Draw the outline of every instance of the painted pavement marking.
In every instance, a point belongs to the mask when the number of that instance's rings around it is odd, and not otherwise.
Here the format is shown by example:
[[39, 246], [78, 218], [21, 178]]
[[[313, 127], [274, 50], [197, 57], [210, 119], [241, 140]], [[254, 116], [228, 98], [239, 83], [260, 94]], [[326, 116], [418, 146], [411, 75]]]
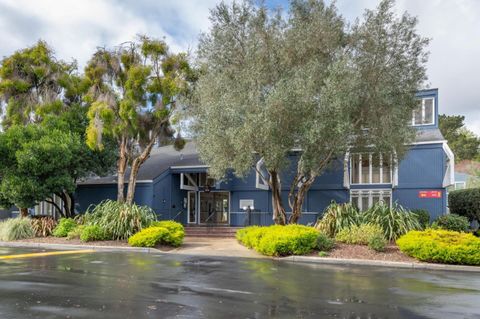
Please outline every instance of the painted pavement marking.
[[79, 250], [59, 251], [47, 252], [33, 253], [21, 254], [0, 256], [0, 260], [9, 259], [25, 258], [38, 257], [50, 256], [59, 255], [75, 254], [88, 253], [92, 253], [96, 251], [94, 250], [88, 249], [90, 250]]

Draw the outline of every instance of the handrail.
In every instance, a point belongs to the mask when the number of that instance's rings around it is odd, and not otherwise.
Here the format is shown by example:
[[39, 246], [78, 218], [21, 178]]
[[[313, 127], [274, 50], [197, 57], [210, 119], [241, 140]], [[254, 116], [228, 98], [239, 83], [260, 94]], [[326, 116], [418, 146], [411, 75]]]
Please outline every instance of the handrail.
[[182, 211], [180, 211], [171, 219], [175, 221], [178, 216], [182, 213], [184, 212]]

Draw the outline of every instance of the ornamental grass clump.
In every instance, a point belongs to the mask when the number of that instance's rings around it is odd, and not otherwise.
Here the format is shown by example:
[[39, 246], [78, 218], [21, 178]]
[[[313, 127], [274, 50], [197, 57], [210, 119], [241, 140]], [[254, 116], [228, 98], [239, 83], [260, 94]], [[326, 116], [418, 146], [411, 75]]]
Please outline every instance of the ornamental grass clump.
[[31, 238], [35, 236], [35, 232], [32, 226], [30, 218], [10, 218], [0, 223], [0, 240], [5, 241], [11, 241], [15, 240]]
[[318, 220], [315, 226], [316, 229], [330, 237], [334, 237], [341, 230], [356, 225], [360, 224], [360, 213], [356, 207], [349, 203], [339, 204], [332, 202], [325, 210], [322, 218]]
[[345, 228], [338, 232], [335, 238], [336, 241], [341, 243], [363, 245], [368, 245], [372, 237], [384, 237], [383, 230], [378, 225], [372, 224], [362, 224], [360, 225], [354, 225], [349, 228]]
[[390, 241], [394, 241], [401, 236], [412, 230], [418, 230], [422, 228], [419, 222], [417, 215], [405, 209], [399, 205], [395, 205], [390, 207], [381, 202], [376, 204], [362, 214], [362, 219], [363, 223], [370, 224], [376, 224], [381, 228], [386, 239]]
[[452, 264], [475, 265], [480, 265], [480, 239], [470, 233], [466, 233], [437, 229], [428, 229], [424, 231], [412, 231], [399, 238], [396, 242], [400, 250], [406, 254], [419, 260], [429, 262]]
[[57, 225], [57, 221], [53, 218], [49, 216], [42, 216], [40, 217], [34, 217], [31, 219], [31, 223], [36, 237], [45, 237], [53, 235], [53, 231]]
[[106, 200], [95, 206], [91, 209], [89, 208], [83, 218], [86, 225], [96, 225], [102, 228], [108, 236], [109, 239], [118, 240], [126, 239], [143, 229], [151, 225], [156, 219], [156, 214], [149, 206], [139, 206], [135, 204], [120, 203], [116, 201]]
[[319, 232], [312, 227], [293, 224], [292, 225], [282, 226], [278, 225], [263, 227], [254, 226], [245, 228], [237, 232], [236, 236], [239, 241], [246, 246], [253, 249], [262, 254], [269, 256], [303, 255], [309, 253], [317, 247], [317, 240]]

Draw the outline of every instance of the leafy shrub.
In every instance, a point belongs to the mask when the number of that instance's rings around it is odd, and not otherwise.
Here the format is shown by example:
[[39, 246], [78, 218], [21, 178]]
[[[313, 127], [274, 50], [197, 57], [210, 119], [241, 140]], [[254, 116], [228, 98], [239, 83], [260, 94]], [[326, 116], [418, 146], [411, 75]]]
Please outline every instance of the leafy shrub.
[[79, 225], [72, 230], [68, 232], [67, 237], [68, 240], [76, 239], [80, 239], [81, 233], [82, 235], [83, 229], [87, 226], [83, 225]]
[[77, 227], [77, 224], [74, 219], [68, 218], [60, 218], [59, 222], [53, 231], [53, 235], [56, 237], [66, 237], [70, 231], [71, 231]]
[[385, 250], [387, 243], [386, 239], [384, 238], [383, 234], [376, 234], [369, 238], [368, 245], [368, 247], [373, 250], [378, 252], [382, 252], [385, 251]]
[[439, 229], [428, 229], [424, 231], [412, 231], [401, 237], [397, 240], [397, 244], [402, 252], [410, 256], [422, 261], [453, 264], [480, 265], [480, 239], [469, 233], [463, 233]]
[[33, 227], [32, 227], [30, 218], [10, 218], [0, 223], [0, 240], [5, 241], [10, 241], [22, 239], [30, 238], [34, 237], [35, 233]]
[[336, 241], [344, 243], [351, 244], [368, 245], [371, 238], [375, 236], [380, 237], [384, 237], [383, 231], [378, 225], [372, 224], [361, 224], [360, 226], [354, 225], [349, 228], [342, 229], [335, 237]]
[[395, 240], [404, 234], [412, 230], [416, 230], [421, 229], [417, 215], [405, 209], [399, 205], [395, 205], [391, 208], [382, 203], [378, 203], [363, 213], [363, 222], [369, 224], [374, 224], [378, 225], [382, 228], [385, 238], [390, 241]]
[[162, 239], [168, 235], [169, 231], [166, 228], [154, 226], [146, 228], [135, 234], [128, 239], [129, 246], [140, 247], [153, 247], [160, 243], [161, 243]]
[[57, 223], [55, 219], [49, 216], [45, 216], [37, 217], [34, 216], [31, 220], [31, 223], [36, 236], [39, 237], [44, 237], [51, 236], [57, 224]]
[[[250, 226], [241, 229], [236, 232], [236, 236], [237, 240], [247, 247], [253, 249], [257, 245], [260, 240], [268, 230], [268, 228], [264, 226]], [[273, 227], [275, 226], [271, 226], [269, 227]]]
[[333, 239], [322, 233], [319, 233], [318, 237], [317, 238], [317, 246], [318, 250], [323, 251], [329, 251], [333, 249], [335, 245], [335, 241]]
[[171, 232], [181, 231], [184, 232], [184, 228], [183, 225], [175, 221], [171, 220], [164, 220], [162, 221], [155, 221], [149, 226], [156, 227], [162, 227], [167, 229]]
[[441, 216], [440, 217], [436, 219], [432, 225], [432, 228], [439, 228], [447, 230], [462, 232], [466, 232], [469, 230], [470, 224], [467, 218], [463, 216], [460, 216], [456, 214], [449, 214]]
[[251, 227], [247, 227], [238, 232], [237, 233], [237, 238], [245, 245], [254, 249], [260, 253], [270, 256], [299, 255], [306, 254], [310, 252], [316, 247], [317, 243], [318, 231], [311, 227], [291, 224], [293, 225], [281, 226], [277, 225], [265, 227], [259, 227], [255, 226]]
[[328, 255], [329, 254], [325, 251], [319, 251], [318, 254], [319, 257], [327, 257]]
[[417, 210], [412, 210], [412, 213], [416, 214], [420, 225], [422, 228], [423, 229], [427, 228], [430, 224], [430, 214], [427, 210], [421, 209], [415, 209]]
[[471, 221], [476, 220], [480, 222], [480, 188], [472, 188], [470, 189], [457, 190], [449, 192], [448, 199], [450, 211], [451, 213], [466, 217]]
[[105, 232], [100, 226], [96, 225], [89, 225], [85, 226], [81, 229], [80, 238], [81, 241], [84, 242], [94, 241], [105, 240], [107, 236]]
[[338, 231], [356, 225], [360, 224], [360, 213], [356, 207], [349, 203], [339, 204], [332, 202], [325, 210], [322, 218], [318, 220], [315, 226], [316, 229], [330, 237], [335, 237]]
[[103, 229], [110, 239], [126, 239], [143, 229], [147, 227], [156, 220], [156, 215], [150, 207], [144, 206], [139, 206], [135, 204], [130, 205], [126, 203], [120, 203], [116, 201], [106, 200], [95, 206], [94, 206], [92, 210], [88, 209], [83, 218], [86, 225], [98, 225]]

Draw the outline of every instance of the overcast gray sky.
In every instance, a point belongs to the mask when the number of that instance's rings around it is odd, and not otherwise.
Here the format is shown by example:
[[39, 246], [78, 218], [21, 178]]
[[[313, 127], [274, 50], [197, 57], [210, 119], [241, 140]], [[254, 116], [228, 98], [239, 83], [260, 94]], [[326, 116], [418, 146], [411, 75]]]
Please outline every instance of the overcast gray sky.
[[[97, 46], [112, 46], [132, 39], [138, 34], [145, 34], [155, 37], [164, 37], [174, 51], [185, 50], [194, 51], [199, 33], [209, 29], [209, 10], [219, 1], [215, 0], [179, 0], [175, 1], [163, 0], [62, 0], [0, 0], [0, 57], [9, 55], [16, 50], [33, 44], [39, 39], [46, 40], [54, 49], [60, 58], [69, 60], [74, 58], [83, 66]], [[439, 88], [439, 109], [441, 113], [465, 115], [468, 127], [480, 136], [480, 0], [397, 0], [396, 9], [400, 14], [406, 10], [411, 14], [419, 18], [419, 30], [422, 35], [432, 39], [429, 49], [431, 53], [428, 68], [430, 86]], [[373, 8], [378, 4], [378, 0], [337, 0], [337, 5], [341, 14], [349, 21], [361, 15], [365, 8]], [[287, 0], [266, 0], [269, 6], [287, 6]]]

